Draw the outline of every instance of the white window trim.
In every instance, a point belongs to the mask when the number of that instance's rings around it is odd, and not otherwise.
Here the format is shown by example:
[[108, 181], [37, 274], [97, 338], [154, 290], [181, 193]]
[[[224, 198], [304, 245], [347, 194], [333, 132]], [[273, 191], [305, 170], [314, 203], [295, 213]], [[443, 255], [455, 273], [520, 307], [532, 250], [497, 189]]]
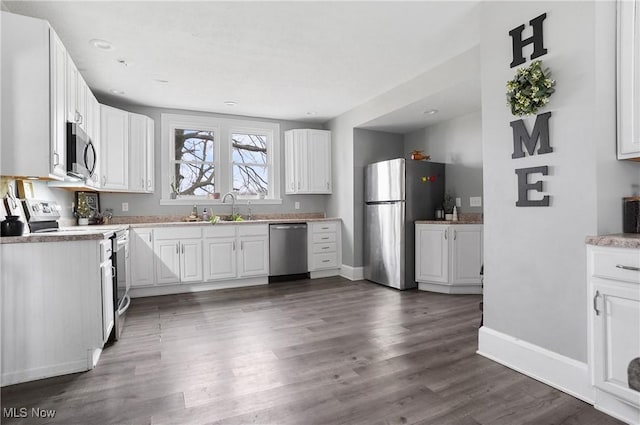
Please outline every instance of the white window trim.
[[[160, 205], [213, 205], [222, 203], [221, 199], [188, 198], [170, 199], [170, 184], [173, 174], [173, 136], [175, 128], [182, 128], [213, 131], [216, 137], [215, 150], [214, 154], [216, 167], [214, 172], [217, 185], [222, 195], [232, 187], [232, 152], [230, 142], [232, 133], [252, 132], [266, 133], [268, 137], [268, 153], [267, 157], [269, 173], [269, 193], [265, 199], [247, 198], [240, 198], [237, 203], [241, 204], [248, 201], [252, 204], [281, 204], [280, 153], [281, 137], [279, 124], [266, 122], [229, 118], [163, 113], [161, 117], [161, 194]], [[225, 165], [221, 161], [223, 156], [226, 160]]]

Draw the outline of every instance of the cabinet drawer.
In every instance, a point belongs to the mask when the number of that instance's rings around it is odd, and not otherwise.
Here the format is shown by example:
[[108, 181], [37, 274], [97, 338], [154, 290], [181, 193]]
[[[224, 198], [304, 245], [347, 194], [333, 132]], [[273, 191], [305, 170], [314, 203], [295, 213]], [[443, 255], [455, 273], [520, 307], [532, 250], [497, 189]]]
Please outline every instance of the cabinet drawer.
[[333, 253], [321, 254], [312, 254], [312, 268], [315, 270], [319, 269], [332, 268], [337, 268], [337, 253]]
[[202, 238], [202, 227], [167, 227], [165, 228], [154, 228], [154, 237], [156, 240], [173, 239], [183, 239]]
[[313, 233], [312, 236], [312, 240], [314, 244], [319, 243], [336, 242], [336, 233]]
[[238, 232], [238, 236], [267, 236], [269, 233], [269, 229], [268, 225], [260, 224], [239, 224], [237, 226]]
[[602, 249], [594, 248], [592, 256], [593, 266], [593, 275], [599, 277], [635, 283], [640, 283], [640, 250], [632, 249], [626, 249], [606, 248]]
[[225, 225], [219, 225], [208, 227], [203, 230], [203, 235], [205, 238], [228, 237], [235, 237], [236, 233], [236, 225], [229, 225], [223, 224]]
[[312, 233], [327, 232], [331, 232], [335, 233], [337, 229], [337, 223], [335, 222], [322, 222], [318, 223], [311, 223], [311, 229]]
[[314, 243], [312, 247], [312, 251], [314, 254], [323, 253], [327, 253], [336, 252], [337, 246], [338, 245], [334, 242], [331, 242], [327, 243]]

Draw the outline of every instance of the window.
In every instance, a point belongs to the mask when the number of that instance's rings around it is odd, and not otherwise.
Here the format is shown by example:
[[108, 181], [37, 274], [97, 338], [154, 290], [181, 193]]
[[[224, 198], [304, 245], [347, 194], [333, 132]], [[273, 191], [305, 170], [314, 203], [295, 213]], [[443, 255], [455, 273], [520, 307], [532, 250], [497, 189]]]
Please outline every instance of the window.
[[235, 119], [169, 114], [162, 114], [162, 204], [216, 203], [226, 192], [233, 192], [238, 199], [250, 199], [265, 203], [280, 203], [279, 172], [279, 153], [280, 131], [278, 124]]

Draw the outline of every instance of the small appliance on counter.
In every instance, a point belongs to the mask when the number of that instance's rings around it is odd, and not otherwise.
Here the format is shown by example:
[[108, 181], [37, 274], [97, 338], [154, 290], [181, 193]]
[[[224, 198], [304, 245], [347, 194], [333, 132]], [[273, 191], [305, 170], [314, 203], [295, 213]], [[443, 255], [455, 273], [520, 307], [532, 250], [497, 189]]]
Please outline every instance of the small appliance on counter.
[[623, 200], [623, 233], [640, 233], [640, 197], [624, 197]]

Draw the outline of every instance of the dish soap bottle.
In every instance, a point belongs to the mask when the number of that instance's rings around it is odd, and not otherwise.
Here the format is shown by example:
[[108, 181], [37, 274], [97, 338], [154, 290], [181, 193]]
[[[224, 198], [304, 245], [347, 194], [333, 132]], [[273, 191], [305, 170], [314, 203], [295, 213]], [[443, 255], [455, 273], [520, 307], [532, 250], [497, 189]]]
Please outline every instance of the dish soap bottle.
[[458, 215], [457, 208], [458, 207], [454, 206], [453, 211], [452, 221], [458, 221]]

